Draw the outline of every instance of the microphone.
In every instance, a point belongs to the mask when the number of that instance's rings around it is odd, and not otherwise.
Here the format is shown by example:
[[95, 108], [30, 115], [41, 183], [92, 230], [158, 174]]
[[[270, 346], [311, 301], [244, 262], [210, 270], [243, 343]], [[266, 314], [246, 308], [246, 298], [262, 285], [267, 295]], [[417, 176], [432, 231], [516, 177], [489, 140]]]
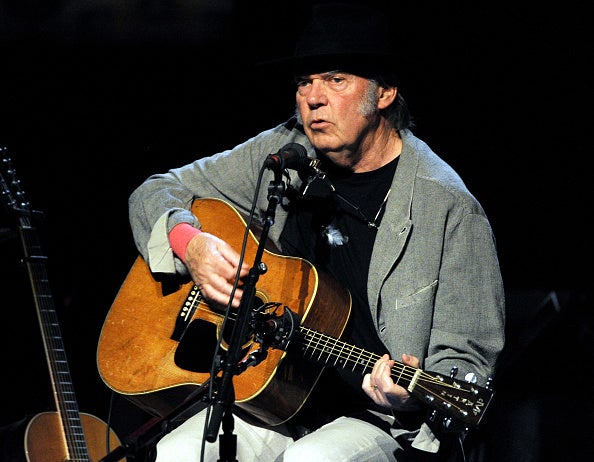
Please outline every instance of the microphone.
[[308, 158], [306, 149], [301, 145], [297, 143], [289, 143], [283, 147], [275, 154], [271, 154], [267, 156], [264, 166], [269, 169], [280, 172], [286, 169], [293, 169], [298, 171], [310, 166], [310, 162], [312, 159]]
[[[257, 342], [259, 342], [263, 348], [267, 348], [271, 346], [278, 349], [285, 349], [300, 324], [300, 319], [298, 315], [292, 311], [285, 305], [283, 314], [276, 316], [276, 307], [273, 312], [265, 313], [257, 312], [252, 322], [252, 326], [254, 330], [254, 336]], [[259, 308], [266, 308], [275, 305], [280, 307], [280, 303], [271, 302]]]

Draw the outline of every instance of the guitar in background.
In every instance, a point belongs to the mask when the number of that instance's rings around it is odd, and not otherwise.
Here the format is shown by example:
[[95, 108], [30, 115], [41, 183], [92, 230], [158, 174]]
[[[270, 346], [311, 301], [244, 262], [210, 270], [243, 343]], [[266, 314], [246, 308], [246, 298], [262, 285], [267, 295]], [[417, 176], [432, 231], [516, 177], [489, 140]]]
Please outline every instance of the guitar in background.
[[114, 431], [109, 429], [105, 422], [91, 414], [79, 412], [78, 406], [57, 315], [50, 288], [46, 263], [47, 258], [42, 251], [33, 217], [39, 213], [30, 209], [5, 147], [0, 147], [0, 193], [1, 201], [8, 214], [14, 218], [22, 241], [24, 261], [27, 268], [42, 336], [57, 412], [41, 412], [29, 420], [10, 427], [11, 434], [7, 436], [2, 435], [3, 446], [0, 450], [0, 455], [3, 462], [23, 461], [30, 462], [93, 462], [99, 460], [111, 450], [121, 444]]

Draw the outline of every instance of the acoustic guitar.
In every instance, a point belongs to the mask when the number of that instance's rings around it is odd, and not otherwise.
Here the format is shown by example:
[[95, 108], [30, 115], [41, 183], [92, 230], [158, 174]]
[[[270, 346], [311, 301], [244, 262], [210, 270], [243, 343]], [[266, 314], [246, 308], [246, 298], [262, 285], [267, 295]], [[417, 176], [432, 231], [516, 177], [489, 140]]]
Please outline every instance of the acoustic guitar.
[[14, 434], [8, 437], [4, 454], [10, 452], [10, 461], [45, 462], [62, 462], [66, 461], [89, 462], [99, 460], [109, 452], [106, 442], [108, 437], [114, 448], [120, 444], [118, 437], [102, 420], [90, 414], [79, 412], [77, 401], [51, 291], [49, 285], [46, 264], [47, 257], [43, 254], [33, 219], [39, 212], [30, 209], [6, 150], [6, 148], [0, 147], [0, 194], [8, 212], [16, 217], [24, 252], [24, 259], [29, 275], [53, 389], [57, 412], [42, 412], [14, 426]]
[[[118, 292], [105, 320], [99, 340], [97, 355], [99, 373], [106, 385], [151, 413], [162, 416], [178, 405], [193, 391], [210, 378], [210, 368], [217, 340], [222, 333], [224, 347], [227, 328], [223, 326], [224, 313], [204, 300], [197, 286], [190, 280], [171, 279], [151, 272], [144, 260], [138, 256]], [[233, 377], [236, 404], [268, 425], [278, 425], [291, 419], [304, 403], [325, 367], [340, 367], [362, 375], [370, 371], [380, 356], [339, 340], [350, 314], [351, 295], [332, 278], [320, 272], [308, 261], [265, 250], [261, 260], [267, 269], [257, 282], [255, 312], [263, 307], [285, 305], [301, 320], [289, 343], [291, 348], [270, 348], [263, 361]], [[470, 427], [478, 425], [493, 395], [489, 388], [412, 367], [396, 362], [392, 371], [393, 378], [438, 414], [448, 427], [454, 424]], [[229, 203], [213, 198], [194, 199], [191, 210], [200, 221], [204, 230], [220, 237], [237, 250], [241, 249], [244, 232], [248, 233], [246, 244], [246, 261], [255, 258], [258, 240], [241, 215]], [[255, 331], [243, 347], [246, 358], [262, 349], [259, 333]]]

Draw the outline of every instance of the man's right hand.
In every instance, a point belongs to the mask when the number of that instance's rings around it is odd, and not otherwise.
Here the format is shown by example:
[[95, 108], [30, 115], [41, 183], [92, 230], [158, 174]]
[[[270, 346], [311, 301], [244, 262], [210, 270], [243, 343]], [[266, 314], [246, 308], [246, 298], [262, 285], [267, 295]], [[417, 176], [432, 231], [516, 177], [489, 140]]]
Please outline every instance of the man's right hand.
[[[195, 284], [199, 287], [203, 296], [208, 300], [224, 306], [228, 305], [237, 272], [240, 257], [238, 253], [224, 241], [210, 233], [202, 232], [192, 238], [188, 244], [185, 255], [185, 263]], [[233, 296], [232, 306], [238, 308], [243, 292], [239, 285]], [[249, 272], [249, 266], [244, 262], [241, 267], [240, 278], [247, 276]]]

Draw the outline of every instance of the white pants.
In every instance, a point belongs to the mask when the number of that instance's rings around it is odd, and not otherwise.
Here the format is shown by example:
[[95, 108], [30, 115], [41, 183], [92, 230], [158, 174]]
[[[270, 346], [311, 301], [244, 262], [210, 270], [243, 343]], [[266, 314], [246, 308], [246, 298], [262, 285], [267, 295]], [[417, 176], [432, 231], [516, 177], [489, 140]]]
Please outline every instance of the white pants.
[[[320, 462], [325, 461], [348, 462], [369, 462], [396, 461], [394, 453], [400, 447], [395, 439], [376, 426], [358, 419], [342, 417], [295, 441], [290, 436], [286, 436], [282, 432], [251, 425], [234, 415], [234, 426], [233, 433], [237, 438], [236, 458], [238, 462]], [[159, 441], [157, 445], [156, 462], [200, 462], [202, 446], [204, 430], [205, 412], [203, 411], [190, 418]], [[205, 442], [204, 461], [215, 461], [220, 460], [219, 439], [213, 443]]]

